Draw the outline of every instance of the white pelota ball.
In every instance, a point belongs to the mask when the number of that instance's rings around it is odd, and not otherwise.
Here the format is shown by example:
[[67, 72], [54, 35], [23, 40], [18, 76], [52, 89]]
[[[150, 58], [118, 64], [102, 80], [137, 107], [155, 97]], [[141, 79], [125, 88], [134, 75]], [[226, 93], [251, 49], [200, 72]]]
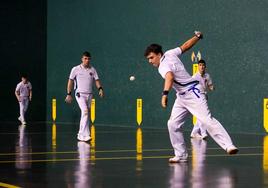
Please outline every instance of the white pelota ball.
[[129, 80], [130, 78], [130, 81], [134, 81], [135, 80], [135, 76], [130, 76]]

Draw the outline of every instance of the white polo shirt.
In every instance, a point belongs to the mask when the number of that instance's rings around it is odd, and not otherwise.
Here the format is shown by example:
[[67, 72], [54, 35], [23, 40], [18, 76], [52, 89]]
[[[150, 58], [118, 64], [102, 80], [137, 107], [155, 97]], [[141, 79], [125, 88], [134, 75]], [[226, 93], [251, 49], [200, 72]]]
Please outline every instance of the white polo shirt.
[[26, 83], [24, 84], [21, 80], [21, 82], [17, 84], [15, 91], [20, 93], [18, 94], [22, 97], [29, 97], [30, 93], [30, 90], [32, 90], [32, 86], [30, 82], [29, 81]]
[[92, 89], [93, 83], [94, 81], [99, 79], [98, 75], [94, 67], [91, 66], [88, 68], [83, 67], [80, 63], [80, 65], [73, 67], [70, 74], [69, 79], [74, 80], [75, 84], [75, 88], [76, 92], [83, 93], [92, 93]]
[[[161, 58], [160, 63], [158, 70], [162, 77], [165, 78], [166, 73], [168, 72], [172, 72], [174, 76], [174, 82], [172, 87], [174, 88], [177, 93], [182, 93], [188, 91], [196, 82], [196, 81], [186, 70], [183, 64], [179, 58], [181, 56], [182, 52], [179, 46], [176, 48], [166, 51]], [[198, 84], [196, 87], [200, 87]]]
[[202, 77], [201, 74], [198, 72], [192, 76], [194, 79], [198, 80], [200, 85], [201, 85], [200, 91], [201, 93], [205, 93], [206, 95], [208, 87], [208, 86], [212, 85], [212, 83], [213, 85], [212, 80], [209, 74], [207, 73], [205, 73]]

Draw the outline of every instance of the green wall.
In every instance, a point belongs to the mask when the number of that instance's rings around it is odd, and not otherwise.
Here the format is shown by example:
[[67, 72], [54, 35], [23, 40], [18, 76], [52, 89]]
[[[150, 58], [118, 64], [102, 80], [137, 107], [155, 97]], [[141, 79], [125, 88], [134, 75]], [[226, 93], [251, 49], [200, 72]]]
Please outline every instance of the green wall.
[[[136, 98], [143, 98], [144, 102], [143, 107], [144, 113], [143, 126], [162, 128], [166, 126], [166, 122], [169, 116], [175, 93], [171, 93], [169, 109], [163, 110], [160, 105], [160, 101], [163, 81], [157, 71], [147, 63], [143, 56], [144, 48], [151, 43], [161, 43], [165, 50], [180, 45], [189, 38], [196, 29], [203, 31], [205, 38], [190, 51], [183, 55], [182, 59], [185, 63], [186, 68], [191, 72], [191, 52], [200, 50], [208, 65], [208, 71], [211, 75], [216, 86], [216, 91], [209, 95], [209, 105], [214, 115], [229, 131], [238, 132], [263, 132], [262, 123], [262, 99], [268, 95], [268, 65], [266, 61], [268, 57], [267, 49], [268, 35], [268, 13], [266, 9], [268, 2], [260, 0], [225, 1], [215, 0], [194, 1], [162, 0], [148, 1], [144, 0], [128, 1], [123, 0], [103, 1], [84, 0], [78, 1], [64, 0], [48, 0], [47, 37], [47, 104], [48, 108], [47, 119], [51, 121], [51, 99], [55, 97], [57, 101], [57, 122], [78, 122], [81, 114], [75, 100], [72, 106], [64, 103], [67, 81], [71, 68], [79, 63], [82, 51], [88, 50], [93, 54], [92, 65], [97, 69], [105, 90], [106, 97], [101, 101], [96, 94], [97, 108], [96, 124], [110, 124], [120, 126], [136, 126], [135, 120]], [[129, 81], [129, 75], [135, 75], [137, 79], [133, 82]], [[185, 124], [191, 124], [190, 120]]]

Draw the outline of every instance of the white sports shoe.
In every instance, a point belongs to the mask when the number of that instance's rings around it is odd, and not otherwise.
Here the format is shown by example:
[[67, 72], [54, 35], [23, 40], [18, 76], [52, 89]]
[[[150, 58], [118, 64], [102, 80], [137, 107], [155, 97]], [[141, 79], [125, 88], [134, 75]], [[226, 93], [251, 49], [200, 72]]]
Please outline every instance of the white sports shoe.
[[176, 156], [174, 157], [169, 159], [169, 162], [172, 163], [183, 163], [188, 161], [187, 158]]
[[226, 149], [227, 153], [231, 155], [235, 154], [239, 151], [238, 148], [233, 145], [231, 146]]
[[90, 136], [86, 136], [85, 138], [84, 136], [84, 141], [87, 142], [87, 141], [91, 141], [92, 138]]
[[83, 136], [78, 134], [77, 139], [80, 141], [84, 141], [84, 140]]
[[89, 141], [92, 139], [90, 136], [83, 136], [78, 134], [77, 139], [80, 141], [88, 142]]
[[23, 124], [21, 125], [26, 125], [26, 121], [23, 121], [21, 117], [18, 117], [18, 120]]

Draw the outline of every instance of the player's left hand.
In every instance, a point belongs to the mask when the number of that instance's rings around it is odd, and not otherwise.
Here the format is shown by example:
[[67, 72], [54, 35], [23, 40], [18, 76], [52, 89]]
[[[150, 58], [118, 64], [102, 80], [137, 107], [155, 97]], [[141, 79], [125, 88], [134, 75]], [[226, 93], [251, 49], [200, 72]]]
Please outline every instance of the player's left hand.
[[66, 104], [67, 103], [71, 103], [72, 101], [72, 96], [71, 95], [67, 95], [65, 99]]
[[104, 95], [103, 89], [99, 89], [99, 95], [101, 98], [105, 96]]
[[168, 99], [167, 95], [162, 95], [161, 104], [163, 108], [166, 108], [167, 106]]

